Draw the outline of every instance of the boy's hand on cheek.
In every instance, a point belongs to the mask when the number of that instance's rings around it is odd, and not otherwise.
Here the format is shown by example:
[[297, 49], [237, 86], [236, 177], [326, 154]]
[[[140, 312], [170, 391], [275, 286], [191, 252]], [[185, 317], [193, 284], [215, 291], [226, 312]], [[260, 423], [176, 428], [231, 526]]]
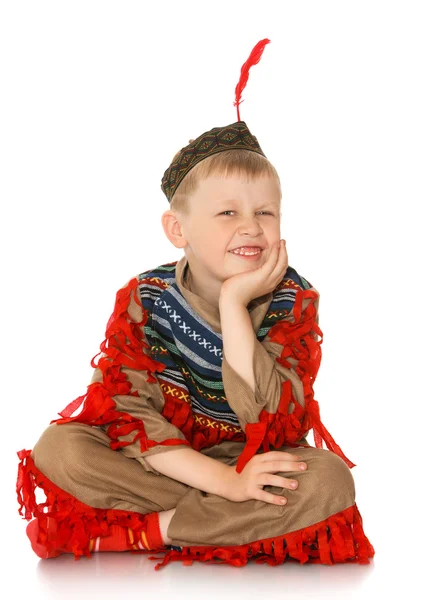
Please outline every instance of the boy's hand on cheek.
[[288, 268], [288, 258], [285, 240], [281, 240], [273, 245], [265, 262], [258, 268], [232, 276], [224, 281], [221, 288], [220, 301], [231, 301], [241, 303], [246, 307], [252, 299], [262, 296], [274, 290], [275, 288], [282, 279]]

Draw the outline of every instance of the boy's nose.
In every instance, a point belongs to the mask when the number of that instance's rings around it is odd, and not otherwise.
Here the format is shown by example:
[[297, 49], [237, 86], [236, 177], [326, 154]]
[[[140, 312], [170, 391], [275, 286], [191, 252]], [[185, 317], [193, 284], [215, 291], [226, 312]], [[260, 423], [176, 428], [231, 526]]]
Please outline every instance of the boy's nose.
[[248, 217], [244, 219], [242, 219], [243, 223], [239, 225], [239, 229], [240, 233], [244, 234], [248, 232], [256, 231], [260, 231], [262, 230], [260, 225], [256, 218]]

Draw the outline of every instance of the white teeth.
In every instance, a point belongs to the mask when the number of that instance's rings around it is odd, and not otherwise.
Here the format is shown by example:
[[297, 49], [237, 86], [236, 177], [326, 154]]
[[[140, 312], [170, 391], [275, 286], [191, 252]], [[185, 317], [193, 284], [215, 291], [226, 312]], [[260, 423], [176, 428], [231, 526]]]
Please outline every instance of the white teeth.
[[250, 252], [244, 252], [239, 250], [235, 250], [230, 252], [243, 255], [253, 255], [257, 254], [261, 252], [261, 250], [258, 250]]

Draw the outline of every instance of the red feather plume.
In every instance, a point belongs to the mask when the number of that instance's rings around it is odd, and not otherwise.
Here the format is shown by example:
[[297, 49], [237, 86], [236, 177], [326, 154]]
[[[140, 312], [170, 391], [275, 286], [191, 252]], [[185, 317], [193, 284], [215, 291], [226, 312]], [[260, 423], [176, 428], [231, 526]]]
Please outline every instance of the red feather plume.
[[235, 97], [234, 106], [237, 106], [237, 115], [238, 121], [240, 121], [239, 104], [244, 101], [241, 99], [241, 95], [248, 81], [249, 71], [251, 67], [259, 62], [264, 50], [266, 44], [270, 43], [270, 39], [264, 39], [259, 41], [252, 50], [248, 59], [243, 65], [241, 69], [241, 73], [239, 81], [235, 89]]

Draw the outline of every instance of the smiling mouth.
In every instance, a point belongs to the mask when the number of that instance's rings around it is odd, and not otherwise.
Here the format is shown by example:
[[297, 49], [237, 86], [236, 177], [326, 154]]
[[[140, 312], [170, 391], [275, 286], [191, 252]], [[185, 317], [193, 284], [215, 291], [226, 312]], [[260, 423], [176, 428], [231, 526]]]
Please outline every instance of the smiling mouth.
[[247, 259], [258, 259], [261, 255], [263, 250], [261, 248], [260, 251], [249, 254], [238, 253], [230, 251], [228, 252], [238, 257], [244, 258]]

